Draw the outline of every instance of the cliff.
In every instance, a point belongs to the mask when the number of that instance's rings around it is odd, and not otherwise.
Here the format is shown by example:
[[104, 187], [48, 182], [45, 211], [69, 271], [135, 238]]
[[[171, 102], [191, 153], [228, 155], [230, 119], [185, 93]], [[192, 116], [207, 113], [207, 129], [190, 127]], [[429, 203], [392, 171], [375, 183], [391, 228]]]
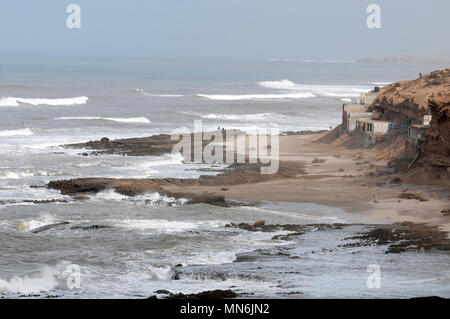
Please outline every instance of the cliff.
[[422, 182], [426, 184], [438, 184], [450, 187], [450, 92], [446, 94], [429, 100], [428, 105], [431, 111], [432, 116], [432, 120], [430, 124], [430, 129], [426, 132], [425, 141], [422, 147], [421, 153], [416, 165], [411, 171], [406, 174], [407, 179], [414, 182]]
[[430, 107], [428, 103], [428, 99], [438, 98], [450, 91], [450, 68], [443, 70], [438, 70], [422, 76], [417, 79], [398, 82], [388, 85], [381, 89], [378, 97], [372, 105], [371, 108], [372, 111], [380, 112], [381, 116], [380, 119], [402, 123], [403, 122], [411, 122], [421, 124], [423, 120], [423, 116], [431, 113]]

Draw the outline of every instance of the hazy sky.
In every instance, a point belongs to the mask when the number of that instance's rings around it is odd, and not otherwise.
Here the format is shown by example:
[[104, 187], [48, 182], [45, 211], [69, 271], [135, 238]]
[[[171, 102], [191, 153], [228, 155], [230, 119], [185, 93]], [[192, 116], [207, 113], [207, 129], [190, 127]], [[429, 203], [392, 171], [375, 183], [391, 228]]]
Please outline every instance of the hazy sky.
[[[450, 0], [424, 0], [313, 0], [309, 1], [293, 0], [122, 0], [38, 0], [2, 0], [0, 6], [0, 54], [41, 54], [97, 56], [109, 55], [113, 56], [198, 57], [268, 58], [272, 57], [314, 59], [322, 58], [355, 59], [363, 57], [402, 54], [412, 54], [442, 56], [450, 56]], [[81, 6], [81, 29], [67, 29], [66, 24], [66, 8], [71, 2]], [[381, 29], [369, 29], [366, 25], [366, 7], [373, 2], [381, 6]]]

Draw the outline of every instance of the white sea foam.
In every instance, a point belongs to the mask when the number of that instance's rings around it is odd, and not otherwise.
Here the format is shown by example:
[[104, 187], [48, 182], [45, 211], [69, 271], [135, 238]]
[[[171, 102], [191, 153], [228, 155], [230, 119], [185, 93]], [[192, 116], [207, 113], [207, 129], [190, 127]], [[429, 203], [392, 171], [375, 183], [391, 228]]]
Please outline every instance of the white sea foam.
[[289, 80], [285, 79], [284, 80], [276, 81], [270, 81], [258, 82], [258, 84], [264, 87], [278, 89], [291, 89], [295, 87], [296, 85], [295, 83]]
[[304, 93], [297, 93], [263, 94], [248, 94], [226, 95], [217, 95], [197, 94], [197, 96], [202, 97], [213, 100], [235, 101], [240, 100], [262, 100], [269, 99], [267, 100], [280, 99], [297, 99], [310, 98], [315, 97], [315, 94], [306, 92]]
[[141, 203], [160, 206], [173, 206], [186, 204], [187, 200], [183, 198], [179, 199], [160, 194], [156, 192], [152, 193], [147, 193], [140, 195], [132, 197], [120, 194], [111, 189], [109, 189], [93, 195], [92, 199], [97, 199], [109, 201], [116, 201], [134, 203]]
[[82, 105], [87, 103], [89, 97], [83, 96], [78, 97], [68, 98], [57, 98], [53, 99], [45, 98], [33, 98], [11, 97], [6, 97], [0, 98], [0, 106], [7, 107], [15, 107], [19, 106], [19, 103], [32, 105], [36, 106], [40, 105], [59, 106], [63, 106]]
[[8, 280], [0, 279], [0, 292], [5, 292], [27, 294], [46, 292], [53, 290], [58, 285], [57, 278], [57, 272], [52, 268], [48, 267], [44, 267], [39, 271], [35, 273], [22, 276], [15, 276]]
[[35, 220], [23, 221], [17, 228], [18, 230], [23, 231], [31, 231], [40, 227], [47, 225], [53, 224], [57, 222], [54, 216], [48, 213], [42, 213], [39, 217], [39, 218]]
[[359, 97], [360, 93], [368, 92], [373, 88], [369, 86], [347, 85], [321, 85], [299, 84], [293, 82], [287, 79], [276, 81], [269, 81], [257, 82], [258, 85], [268, 89], [277, 90], [278, 92], [251, 94], [217, 94], [213, 95], [207, 94], [197, 94], [197, 96], [214, 100], [234, 101], [243, 100], [257, 100], [296, 99], [312, 98], [318, 96], [331, 97]]
[[369, 86], [347, 85], [320, 85], [298, 84], [286, 79], [278, 81], [270, 81], [258, 82], [257, 84], [263, 87], [291, 92], [291, 94], [310, 94], [315, 96], [338, 97], [359, 97], [360, 93], [364, 93], [369, 91], [373, 88]]
[[23, 129], [15, 130], [8, 130], [0, 131], [0, 137], [19, 136], [27, 136], [32, 135], [34, 134], [31, 129], [27, 128]]
[[157, 267], [149, 265], [142, 275], [144, 279], [157, 280], [166, 280], [170, 279], [171, 272], [171, 268], [170, 266], [164, 267]]
[[159, 232], [164, 233], [168, 233], [183, 232], [189, 230], [197, 229], [200, 225], [193, 222], [181, 221], [158, 220], [156, 219], [126, 219], [118, 221], [118, 225], [126, 228], [135, 229], [143, 231]]
[[150, 124], [151, 122], [150, 120], [145, 117], [140, 117], [120, 118], [116, 118], [96, 117], [57, 117], [59, 118], [55, 118], [55, 120], [97, 120], [112, 121], [124, 123], [143, 123]]
[[[179, 165], [183, 164], [184, 158], [182, 154], [178, 153], [176, 154], [167, 154], [162, 156], [162, 159], [153, 160], [146, 163], [142, 164], [143, 167], [153, 167], [158, 166], [175, 165]], [[177, 133], [172, 133], [175, 134]]]
[[241, 121], [239, 120], [250, 121], [268, 120], [275, 119], [286, 119], [287, 117], [283, 115], [275, 113], [268, 113], [246, 114], [216, 114], [212, 113], [210, 114], [204, 114], [199, 116], [202, 118], [207, 119], [230, 120], [236, 120]]

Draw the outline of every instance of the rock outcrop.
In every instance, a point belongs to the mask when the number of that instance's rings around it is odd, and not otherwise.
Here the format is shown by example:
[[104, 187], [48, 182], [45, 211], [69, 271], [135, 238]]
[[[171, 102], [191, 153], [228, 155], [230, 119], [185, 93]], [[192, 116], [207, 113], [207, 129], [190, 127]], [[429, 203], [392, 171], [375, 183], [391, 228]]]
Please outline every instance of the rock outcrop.
[[66, 195], [71, 195], [79, 193], [96, 193], [108, 189], [113, 189], [118, 193], [128, 196], [135, 196], [141, 193], [148, 192], [159, 192], [163, 190], [160, 185], [154, 181], [149, 179], [125, 179], [103, 178], [81, 178], [69, 180], [53, 181], [48, 184], [49, 188], [60, 190], [61, 194]]
[[[163, 155], [171, 152], [173, 147], [179, 140], [172, 140], [170, 135], [164, 134], [140, 138], [132, 138], [112, 140], [105, 137], [100, 140], [83, 143], [63, 145], [64, 147], [78, 149], [83, 149], [92, 150], [89, 155], [116, 154], [134, 156], [144, 156], [148, 155], [155, 156]], [[83, 155], [88, 155], [87, 153]]]

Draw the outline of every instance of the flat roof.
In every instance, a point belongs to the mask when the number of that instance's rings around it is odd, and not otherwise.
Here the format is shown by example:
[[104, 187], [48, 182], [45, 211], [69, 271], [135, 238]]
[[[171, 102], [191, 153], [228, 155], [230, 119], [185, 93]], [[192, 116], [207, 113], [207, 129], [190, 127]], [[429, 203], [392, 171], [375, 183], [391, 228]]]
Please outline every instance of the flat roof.
[[360, 122], [371, 123], [387, 124], [391, 124], [395, 122], [384, 121], [376, 120], [369, 120], [363, 119], [361, 120], [360, 121]]

